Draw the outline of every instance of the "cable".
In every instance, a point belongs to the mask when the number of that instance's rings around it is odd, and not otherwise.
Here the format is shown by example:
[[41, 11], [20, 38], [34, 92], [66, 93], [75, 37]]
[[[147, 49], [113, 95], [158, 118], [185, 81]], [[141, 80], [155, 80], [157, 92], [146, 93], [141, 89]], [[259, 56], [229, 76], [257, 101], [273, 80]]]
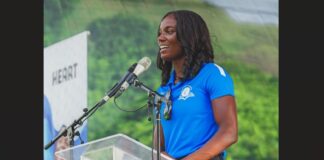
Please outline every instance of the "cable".
[[[115, 96], [114, 100], [115, 106], [119, 109], [126, 112], [135, 112], [145, 107], [146, 106], [148, 105], [146, 104], [141, 107], [137, 109], [132, 111], [123, 109], [119, 106], [117, 105], [116, 100], [118, 97], [116, 98]], [[152, 145], [151, 152], [152, 160], [153, 160], [154, 156], [153, 157], [154, 153], [153, 154], [154, 146], [154, 130], [155, 126], [154, 121], [152, 121], [153, 125], [152, 132]], [[154, 111], [154, 107], [152, 107], [153, 111], [152, 112]], [[134, 108], [136, 107], [131, 107]], [[149, 111], [149, 108], [148, 109]], [[150, 122], [150, 119], [149, 120]]]
[[85, 119], [84, 120], [84, 121], [90, 117], [92, 116], [92, 113], [93, 115], [96, 111], [97, 109], [98, 111], [99, 107], [97, 107], [88, 115], [87, 115]]
[[[96, 104], [90, 111], [89, 113], [91, 114], [86, 115], [83, 120], [80, 121], [84, 121], [82, 123], [88, 119], [88, 118], [92, 116], [92, 113], [93, 115], [96, 111], [97, 110], [100, 108], [97, 106], [100, 106], [104, 103], [106, 103], [102, 100]], [[78, 125], [78, 128], [82, 125], [81, 123], [79, 127]]]
[[[116, 107], [121, 110], [127, 112], [135, 112], [145, 107], [147, 104], [145, 104], [139, 108], [134, 110], [127, 110], [123, 109], [119, 106], [118, 106], [116, 102], [116, 98], [114, 98], [114, 102]], [[130, 108], [134, 108], [136, 107], [132, 107]]]

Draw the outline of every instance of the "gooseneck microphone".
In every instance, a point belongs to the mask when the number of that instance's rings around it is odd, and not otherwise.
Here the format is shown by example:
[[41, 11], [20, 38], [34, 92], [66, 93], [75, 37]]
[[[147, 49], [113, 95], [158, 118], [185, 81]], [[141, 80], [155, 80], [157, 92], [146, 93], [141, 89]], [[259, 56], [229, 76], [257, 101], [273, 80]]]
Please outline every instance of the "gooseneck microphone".
[[115, 96], [115, 98], [119, 97], [129, 86], [129, 85], [133, 83], [135, 79], [137, 79], [138, 76], [149, 68], [151, 64], [151, 60], [147, 57], [143, 57], [137, 64], [132, 73], [131, 71], [126, 77], [125, 80], [122, 84], [120, 88], [117, 92]]
[[110, 98], [114, 96], [116, 98], [122, 94], [129, 86], [129, 85], [133, 83], [135, 79], [137, 79], [138, 76], [149, 68], [151, 64], [151, 62], [150, 58], [146, 57], [144, 57], [137, 62], [139, 63], [135, 63], [129, 68], [127, 73], [123, 76], [119, 82], [115, 84], [115, 85], [110, 91], [106, 93], [106, 96], [102, 99], [106, 101]]

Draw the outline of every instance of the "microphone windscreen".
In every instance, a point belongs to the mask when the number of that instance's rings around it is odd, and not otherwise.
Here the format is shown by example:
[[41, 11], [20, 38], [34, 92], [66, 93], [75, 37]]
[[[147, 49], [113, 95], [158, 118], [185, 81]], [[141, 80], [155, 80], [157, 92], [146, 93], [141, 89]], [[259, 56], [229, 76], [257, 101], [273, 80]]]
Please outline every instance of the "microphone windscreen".
[[137, 64], [137, 65], [133, 72], [136, 76], [140, 75], [141, 73], [149, 68], [151, 64], [151, 62], [150, 58], [146, 57], [143, 57]]
[[140, 60], [139, 60], [138, 64], [142, 65], [144, 68], [144, 70], [146, 70], [150, 67], [151, 63], [151, 62], [150, 58], [146, 57], [144, 57]]

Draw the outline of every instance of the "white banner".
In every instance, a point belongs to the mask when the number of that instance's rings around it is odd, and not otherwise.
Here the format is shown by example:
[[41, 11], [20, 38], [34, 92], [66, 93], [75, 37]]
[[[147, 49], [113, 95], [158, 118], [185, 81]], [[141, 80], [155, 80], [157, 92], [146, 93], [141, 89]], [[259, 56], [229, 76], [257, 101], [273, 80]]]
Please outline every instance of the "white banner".
[[[83, 109], [87, 107], [87, 37], [91, 32], [85, 31], [74, 36], [54, 44], [44, 49], [44, 125], [51, 125], [46, 127], [49, 130], [54, 130], [45, 132], [54, 134], [56, 135], [43, 135], [49, 137], [55, 137], [62, 127], [63, 126], [68, 126], [83, 114]], [[87, 138], [86, 127], [86, 122], [79, 130], [83, 139], [85, 142]], [[79, 139], [76, 135], [75, 140]]]

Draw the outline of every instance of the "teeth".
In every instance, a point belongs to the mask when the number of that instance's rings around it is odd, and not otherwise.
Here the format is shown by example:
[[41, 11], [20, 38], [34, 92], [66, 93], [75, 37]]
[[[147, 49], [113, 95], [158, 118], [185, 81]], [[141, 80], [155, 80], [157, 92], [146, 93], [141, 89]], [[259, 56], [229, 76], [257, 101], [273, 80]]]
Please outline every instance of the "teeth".
[[160, 49], [163, 49], [169, 47], [167, 46], [160, 46]]

